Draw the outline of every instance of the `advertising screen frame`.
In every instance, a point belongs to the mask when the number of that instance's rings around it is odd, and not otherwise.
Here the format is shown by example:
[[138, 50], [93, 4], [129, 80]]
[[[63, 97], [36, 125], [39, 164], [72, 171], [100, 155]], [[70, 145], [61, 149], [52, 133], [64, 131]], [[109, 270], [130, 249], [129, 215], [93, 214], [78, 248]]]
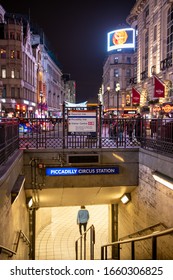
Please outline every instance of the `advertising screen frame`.
[[[135, 29], [131, 28], [120, 28], [122, 29], [117, 29], [107, 33], [107, 52], [119, 49], [134, 49], [135, 47]], [[115, 44], [114, 42], [115, 34], [119, 34], [117, 33], [121, 34], [125, 34], [126, 36], [125, 40], [124, 38], [124, 43]]]

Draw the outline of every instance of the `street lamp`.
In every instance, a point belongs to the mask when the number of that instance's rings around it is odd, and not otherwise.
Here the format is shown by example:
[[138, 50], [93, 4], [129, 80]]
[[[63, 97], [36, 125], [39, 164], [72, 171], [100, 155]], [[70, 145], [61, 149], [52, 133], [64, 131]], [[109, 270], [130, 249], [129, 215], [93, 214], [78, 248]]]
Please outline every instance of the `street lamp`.
[[118, 83], [116, 83], [116, 89], [115, 89], [117, 93], [117, 117], [119, 117], [119, 98], [120, 88], [120, 84]]
[[110, 90], [110, 86], [107, 86], [108, 99], [108, 110], [109, 108], [109, 98]]
[[43, 94], [44, 93], [40, 92], [41, 105], [41, 119], [42, 117], [42, 106], [43, 102], [42, 104], [43, 98]]

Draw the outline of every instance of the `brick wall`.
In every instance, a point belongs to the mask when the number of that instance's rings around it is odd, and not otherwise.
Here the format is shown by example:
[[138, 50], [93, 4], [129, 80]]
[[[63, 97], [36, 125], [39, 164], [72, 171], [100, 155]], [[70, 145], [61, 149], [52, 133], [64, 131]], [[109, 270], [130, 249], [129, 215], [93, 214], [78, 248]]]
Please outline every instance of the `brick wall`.
[[[131, 196], [131, 202], [125, 205], [121, 203], [119, 205], [119, 238], [143, 229], [150, 226], [160, 222], [164, 224], [167, 228], [173, 227], [173, 221], [172, 217], [173, 209], [173, 190], [166, 187], [155, 181], [151, 173], [153, 170], [149, 167], [139, 163], [139, 186], [132, 191]], [[173, 259], [173, 236], [169, 235], [168, 237], [160, 237], [158, 243], [158, 259]], [[136, 259], [151, 259], [151, 240], [136, 243], [137, 252]], [[121, 259], [130, 259], [130, 245], [123, 245], [121, 251]], [[144, 232], [133, 236], [135, 237], [152, 233], [154, 231], [164, 229], [164, 226], [158, 226]]]

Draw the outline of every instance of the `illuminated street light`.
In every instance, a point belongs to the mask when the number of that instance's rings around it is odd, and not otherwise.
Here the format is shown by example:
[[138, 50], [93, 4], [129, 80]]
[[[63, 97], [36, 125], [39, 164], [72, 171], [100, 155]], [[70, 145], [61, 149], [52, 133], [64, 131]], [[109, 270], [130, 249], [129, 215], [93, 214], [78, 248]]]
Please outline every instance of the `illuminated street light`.
[[117, 93], [117, 118], [119, 115], [119, 98], [120, 88], [120, 84], [118, 83], [116, 83], [116, 89], [115, 89]]
[[108, 97], [108, 110], [109, 108], [109, 98], [110, 90], [110, 86], [107, 87]]
[[41, 105], [41, 119], [42, 117], [42, 109], [43, 101], [42, 103], [43, 99], [43, 94], [44, 93], [40, 92]]

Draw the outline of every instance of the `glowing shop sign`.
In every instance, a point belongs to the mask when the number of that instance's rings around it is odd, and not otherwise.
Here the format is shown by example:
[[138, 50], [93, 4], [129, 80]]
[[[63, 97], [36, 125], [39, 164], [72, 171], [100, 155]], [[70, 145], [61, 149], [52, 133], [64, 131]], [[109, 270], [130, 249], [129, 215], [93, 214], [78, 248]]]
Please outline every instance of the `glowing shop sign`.
[[81, 168], [77, 167], [64, 167], [58, 168], [52, 167], [54, 168], [46, 168], [46, 176], [67, 176], [84, 175], [103, 175], [107, 174], [111, 175], [115, 174], [119, 174], [119, 167], [113, 167], [89, 168], [85, 167]]

